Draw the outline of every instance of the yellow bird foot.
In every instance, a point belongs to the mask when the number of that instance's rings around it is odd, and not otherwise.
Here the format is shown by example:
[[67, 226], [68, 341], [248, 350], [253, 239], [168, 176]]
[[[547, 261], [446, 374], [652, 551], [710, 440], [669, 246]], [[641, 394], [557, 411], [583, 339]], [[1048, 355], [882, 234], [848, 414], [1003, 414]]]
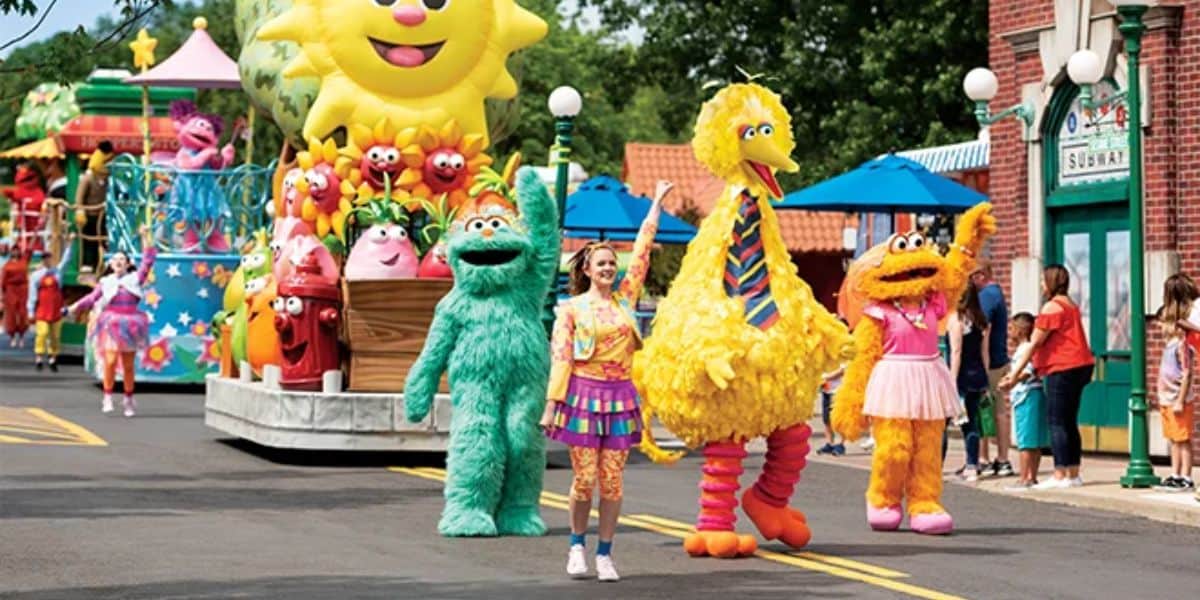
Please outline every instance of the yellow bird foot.
[[689, 534], [684, 541], [684, 548], [687, 553], [694, 557], [712, 556], [718, 558], [732, 558], [752, 555], [757, 549], [757, 542], [752, 535], [740, 535], [731, 531], [699, 531]]

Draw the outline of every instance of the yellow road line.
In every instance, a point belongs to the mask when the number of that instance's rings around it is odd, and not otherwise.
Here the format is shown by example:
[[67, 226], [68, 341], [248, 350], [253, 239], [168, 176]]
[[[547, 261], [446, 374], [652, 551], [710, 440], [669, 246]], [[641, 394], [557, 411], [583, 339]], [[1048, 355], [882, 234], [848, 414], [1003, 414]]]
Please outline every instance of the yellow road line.
[[56, 438], [62, 440], [75, 441], [76, 437], [70, 433], [66, 433], [60, 430], [31, 427], [2, 423], [0, 426], [0, 431], [16, 434], [29, 434], [46, 437]]
[[[908, 574], [844, 558], [809, 552], [791, 554], [759, 549], [753, 555], [767, 560], [866, 584], [929, 600], [963, 600], [961, 597], [894, 580]], [[619, 523], [683, 540], [691, 531], [691, 526], [682, 522], [651, 515], [639, 514], [619, 517]], [[445, 481], [444, 469], [389, 467], [388, 470], [433, 480]], [[568, 511], [569, 498], [562, 495], [543, 491], [540, 503], [545, 506]]]
[[72, 422], [68, 421], [39, 408], [26, 408], [27, 412], [40, 418], [47, 422], [52, 423], [70, 432], [76, 436], [80, 443], [87, 445], [98, 446], [108, 446], [107, 442], [85, 428]]
[[[788, 555], [827, 563], [833, 565], [854, 569], [866, 573], [883, 577], [894, 578], [905, 578], [910, 576], [906, 573], [840, 557], [808, 551], [802, 552], [789, 552]], [[675, 529], [688, 533], [694, 532], [694, 527], [686, 523], [653, 515], [637, 514], [631, 517], [669, 528]]]

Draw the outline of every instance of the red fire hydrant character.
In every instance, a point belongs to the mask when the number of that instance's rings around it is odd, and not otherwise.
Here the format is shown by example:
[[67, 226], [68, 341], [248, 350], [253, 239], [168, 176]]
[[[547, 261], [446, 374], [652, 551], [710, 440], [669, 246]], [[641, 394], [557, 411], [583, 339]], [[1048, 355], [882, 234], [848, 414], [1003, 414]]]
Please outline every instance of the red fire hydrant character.
[[305, 256], [292, 274], [278, 285], [278, 296], [272, 305], [276, 312], [275, 325], [279, 333], [282, 357], [280, 386], [287, 389], [321, 390], [324, 372], [341, 369], [338, 336], [341, 303], [340, 290], [336, 284], [330, 284], [323, 278], [317, 257], [310, 254]]

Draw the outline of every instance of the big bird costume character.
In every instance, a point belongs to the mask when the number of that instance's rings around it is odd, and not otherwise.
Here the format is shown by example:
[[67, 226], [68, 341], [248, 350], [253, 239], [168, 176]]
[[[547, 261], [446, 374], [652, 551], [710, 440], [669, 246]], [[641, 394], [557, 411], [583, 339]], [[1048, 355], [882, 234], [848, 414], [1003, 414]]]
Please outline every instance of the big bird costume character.
[[[736, 498], [747, 440], [766, 435], [769, 449], [763, 471], [754, 486], [741, 496], [742, 507], [766, 539], [779, 539], [795, 548], [806, 545], [811, 535], [804, 514], [787, 506], [809, 450], [810, 418], [822, 373], [831, 372], [854, 350], [847, 329], [817, 302], [789, 259], [770, 200], [783, 196], [773, 171], [799, 169], [788, 155], [794, 147], [789, 115], [777, 95], [758, 84], [729, 84], [704, 105], [696, 123], [693, 147], [696, 157], [728, 185], [691, 244], [669, 293], [659, 305], [652, 335], [634, 359], [634, 379], [643, 397], [646, 423], [653, 415], [691, 447], [703, 446], [704, 459], [697, 531], [684, 540], [685, 551], [694, 556], [731, 557], [753, 553], [758, 544], [753, 536], [734, 533]], [[652, 436], [643, 436], [643, 450], [657, 462], [675, 459], [655, 446]]]
[[975, 263], [974, 257], [997, 226], [989, 204], [983, 203], [969, 210], [959, 221], [953, 247], [944, 258], [918, 233], [893, 235], [886, 243], [873, 247], [850, 267], [846, 289], [866, 300], [861, 316], [847, 315], [853, 326], [857, 352], [834, 399], [831, 421], [833, 429], [853, 441], [870, 425], [876, 444], [867, 496], [867, 521], [874, 530], [896, 531], [902, 520], [901, 502], [907, 494], [910, 527], [917, 533], [946, 534], [953, 530], [953, 519], [940, 503], [942, 488], [942, 441], [946, 420], [959, 412], [956, 385], [938, 351], [938, 323], [963, 294]]

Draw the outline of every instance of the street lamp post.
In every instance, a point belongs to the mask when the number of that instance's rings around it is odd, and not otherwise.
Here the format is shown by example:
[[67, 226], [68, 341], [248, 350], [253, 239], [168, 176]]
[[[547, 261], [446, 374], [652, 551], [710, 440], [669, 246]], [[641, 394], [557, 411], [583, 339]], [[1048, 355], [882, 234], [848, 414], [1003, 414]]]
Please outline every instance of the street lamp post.
[[963, 83], [964, 92], [975, 104], [974, 113], [979, 124], [986, 127], [1010, 116], [1018, 118], [1023, 122], [1027, 130], [1032, 126], [1035, 112], [1034, 106], [1027, 102], [1018, 103], [994, 115], [990, 114], [988, 105], [998, 92], [998, 81], [994, 73], [988, 69], [980, 67], [972, 69], [964, 78]]
[[[575, 119], [582, 108], [582, 99], [578, 91], [569, 86], [561, 86], [552, 91], [548, 99], [548, 107], [555, 120], [555, 141], [550, 150], [550, 164], [556, 168], [555, 187], [555, 195], [558, 212], [558, 222], [560, 233], [564, 224], [570, 162], [570, 150]], [[554, 309], [559, 291], [564, 287], [564, 277], [558, 277], [546, 300], [543, 313], [543, 321], [548, 333], [552, 330], [554, 319]]]
[[1130, 430], [1130, 460], [1120, 482], [1123, 487], [1147, 487], [1160, 483], [1149, 460], [1145, 368], [1145, 319], [1144, 238], [1142, 168], [1141, 96], [1139, 62], [1142, 36], [1145, 30], [1142, 18], [1150, 5], [1147, 1], [1111, 0], [1121, 18], [1118, 28], [1125, 42], [1128, 71], [1128, 88], [1097, 103], [1092, 96], [1092, 88], [1103, 77], [1103, 61], [1093, 52], [1087, 49], [1076, 52], [1068, 61], [1068, 75], [1080, 88], [1080, 99], [1084, 108], [1091, 110], [1123, 100], [1128, 112], [1128, 147], [1130, 165], [1129, 182], [1130, 270], [1131, 351]]

